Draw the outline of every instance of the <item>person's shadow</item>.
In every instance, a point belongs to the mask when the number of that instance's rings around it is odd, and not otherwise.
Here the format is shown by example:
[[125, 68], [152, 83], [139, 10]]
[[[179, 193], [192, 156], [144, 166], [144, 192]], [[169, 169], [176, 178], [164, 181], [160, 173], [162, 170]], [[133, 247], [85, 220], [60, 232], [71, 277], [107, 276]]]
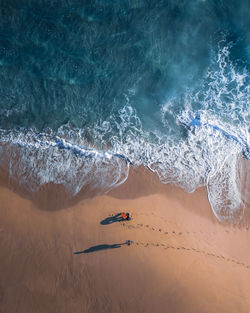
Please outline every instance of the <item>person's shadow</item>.
[[83, 254], [95, 252], [103, 250], [112, 249], [121, 248], [122, 245], [126, 245], [127, 243], [126, 241], [125, 243], [111, 244], [112, 245], [107, 244], [103, 244], [94, 246], [91, 247], [82, 251], [79, 251], [73, 253], [75, 254]]
[[117, 222], [123, 221], [123, 219], [121, 215], [121, 213], [119, 213], [115, 215], [110, 217], [106, 218], [99, 223], [102, 225], [107, 225]]

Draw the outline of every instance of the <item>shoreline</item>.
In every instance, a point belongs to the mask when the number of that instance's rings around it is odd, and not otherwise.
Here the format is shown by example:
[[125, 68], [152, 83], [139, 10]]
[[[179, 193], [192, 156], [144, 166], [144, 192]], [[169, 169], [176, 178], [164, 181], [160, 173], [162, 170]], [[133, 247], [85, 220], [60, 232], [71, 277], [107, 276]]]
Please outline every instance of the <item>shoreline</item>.
[[[181, 194], [185, 193], [187, 198], [192, 197], [187, 195], [199, 194], [202, 190], [209, 203], [207, 190], [207, 186], [198, 187], [195, 192], [189, 193], [172, 183], [165, 184], [161, 182], [157, 174], [146, 167], [142, 166], [136, 167], [130, 165], [127, 179], [121, 184], [109, 190], [99, 190], [98, 188], [94, 188], [90, 185], [86, 185], [77, 195], [73, 196], [66, 189], [63, 185], [59, 185], [52, 183], [48, 183], [41, 186], [37, 192], [31, 193], [26, 190], [15, 181], [12, 178], [10, 179], [7, 169], [0, 165], [0, 186], [7, 187], [24, 198], [32, 201], [33, 204], [39, 209], [49, 211], [55, 211], [67, 208], [76, 205], [80, 202], [83, 201], [104, 195], [114, 197], [130, 199], [136, 199], [142, 196], [146, 196], [154, 193], [159, 194], [172, 195], [172, 191], [174, 188], [179, 196], [184, 197]], [[220, 221], [220, 223], [225, 224], [234, 225], [238, 227], [249, 229], [250, 225], [250, 174], [250, 161], [241, 157], [238, 167], [238, 171], [237, 175], [239, 180], [240, 187], [239, 185], [242, 201], [242, 205], [239, 210], [239, 214], [243, 214], [241, 218], [236, 214], [237, 221]], [[134, 184], [142, 187], [140, 188], [133, 189]], [[212, 213], [215, 217], [210, 202], [209, 206]]]
[[[250, 255], [249, 246], [250, 234], [247, 229], [219, 223], [213, 214], [206, 196], [206, 191], [203, 187], [190, 194], [174, 186], [161, 184], [156, 175], [148, 172], [145, 168], [138, 168], [131, 171], [128, 180], [122, 185], [104, 195], [77, 201], [60, 208], [46, 207], [47, 203], [51, 205], [59, 200], [59, 194], [55, 194], [56, 198], [51, 201], [52, 194], [42, 193], [38, 196], [43, 203], [39, 209], [35, 202], [24, 198], [2, 185], [0, 187], [0, 256], [1, 260], [0, 271], [0, 311], [7, 313], [17, 312], [22, 313], [32, 312], [111, 313], [128, 312], [145, 313], [154, 311], [160, 313], [167, 309], [171, 312], [194, 313], [206, 312], [243, 313], [250, 312]], [[133, 213], [133, 220], [124, 223], [115, 221], [109, 225], [102, 222], [123, 211], [127, 211]], [[135, 241], [130, 247], [125, 244], [126, 240]], [[85, 253], [89, 248], [92, 253]], [[48, 199], [41, 199], [47, 195]]]

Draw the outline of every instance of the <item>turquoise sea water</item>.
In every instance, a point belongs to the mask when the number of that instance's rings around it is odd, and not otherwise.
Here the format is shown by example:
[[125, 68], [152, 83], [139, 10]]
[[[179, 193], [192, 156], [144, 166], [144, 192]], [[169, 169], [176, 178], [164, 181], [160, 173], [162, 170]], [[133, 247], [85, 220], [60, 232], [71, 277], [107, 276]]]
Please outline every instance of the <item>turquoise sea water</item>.
[[206, 186], [211, 207], [219, 220], [232, 219], [242, 207], [242, 188], [239, 175], [239, 161], [242, 157], [249, 160], [250, 83], [250, 8], [249, 1], [224, 0], [216, 1], [202, 0], [154, 1], [144, 0], [90, 1], [0, 0], [0, 164], [7, 168], [12, 179], [30, 192], [36, 192], [42, 185], [50, 182], [63, 185], [74, 196], [86, 185], [106, 191], [124, 182], [128, 175], [129, 167], [143, 165], [156, 172], [163, 183], [172, 182], [190, 192], [201, 186]]

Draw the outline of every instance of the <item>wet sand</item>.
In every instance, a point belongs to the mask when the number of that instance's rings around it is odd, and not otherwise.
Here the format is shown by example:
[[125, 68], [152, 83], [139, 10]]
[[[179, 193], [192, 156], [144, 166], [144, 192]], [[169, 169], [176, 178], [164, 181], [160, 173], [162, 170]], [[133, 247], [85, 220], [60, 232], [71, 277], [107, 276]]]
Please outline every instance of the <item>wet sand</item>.
[[[7, 186], [7, 178], [0, 187], [0, 313], [46, 313], [80, 313], [118, 313], [122, 312], [137, 313], [156, 312], [189, 313], [250, 313], [250, 233], [246, 226], [221, 225], [214, 216], [207, 199], [206, 191], [202, 188], [190, 195], [174, 186], [161, 184], [156, 176], [145, 169], [132, 169], [126, 183], [105, 195], [91, 198], [89, 192], [82, 192], [75, 200], [70, 200], [62, 188], [55, 186], [46, 186], [32, 199], [27, 195], [11, 191]], [[133, 213], [133, 220], [124, 222], [116, 221], [115, 215], [124, 211]], [[124, 243], [127, 239], [135, 242], [129, 246]]]

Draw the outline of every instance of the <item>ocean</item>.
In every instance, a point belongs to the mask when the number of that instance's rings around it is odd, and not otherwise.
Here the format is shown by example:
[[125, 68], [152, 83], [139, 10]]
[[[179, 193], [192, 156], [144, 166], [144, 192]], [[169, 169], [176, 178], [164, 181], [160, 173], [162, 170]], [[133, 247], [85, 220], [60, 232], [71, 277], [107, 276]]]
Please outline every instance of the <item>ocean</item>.
[[118, 0], [114, 1], [106, 0], [0, 0], [0, 167], [7, 169], [11, 180], [30, 193], [36, 193], [43, 185], [51, 183], [61, 185], [74, 196], [85, 188], [106, 192], [126, 181], [130, 167], [144, 166], [157, 174], [163, 184], [173, 183], [190, 193], [198, 188], [205, 185], [213, 212], [220, 221], [241, 219], [250, 201], [249, 191], [242, 181], [246, 171], [241, 169], [242, 160], [248, 163], [250, 158], [250, 86], [250, 5], [248, 0]]

